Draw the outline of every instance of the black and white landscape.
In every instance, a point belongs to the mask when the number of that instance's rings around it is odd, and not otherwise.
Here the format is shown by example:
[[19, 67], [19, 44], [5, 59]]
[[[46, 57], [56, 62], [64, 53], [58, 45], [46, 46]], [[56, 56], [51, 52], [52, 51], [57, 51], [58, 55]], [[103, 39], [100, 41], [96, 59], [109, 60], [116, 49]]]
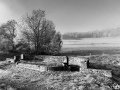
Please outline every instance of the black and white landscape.
[[119, 90], [120, 88], [120, 0], [0, 0], [0, 90]]

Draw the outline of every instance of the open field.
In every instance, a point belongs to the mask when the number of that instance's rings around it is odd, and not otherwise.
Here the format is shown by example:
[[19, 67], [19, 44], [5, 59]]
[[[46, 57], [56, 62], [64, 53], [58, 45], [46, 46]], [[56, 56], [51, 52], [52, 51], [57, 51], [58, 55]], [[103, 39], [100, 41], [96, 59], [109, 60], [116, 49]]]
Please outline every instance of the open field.
[[[18, 67], [18, 65], [14, 64], [8, 65], [4, 65], [0, 67], [2, 70], [1, 70], [0, 71], [0, 89], [2, 84], [3, 85], [8, 88], [14, 88], [10, 90], [14, 90], [59, 90], [113, 90], [112, 85], [113, 87], [113, 83], [120, 84], [120, 76], [119, 78], [120, 72], [120, 65], [119, 67], [120, 59], [120, 52], [119, 39], [113, 38], [115, 39], [107, 38], [96, 39], [85, 39], [77, 41], [70, 40], [68, 41], [64, 41], [64, 43], [61, 54], [66, 55], [73, 55], [86, 56], [91, 54], [92, 55], [99, 55], [97, 56], [92, 56], [88, 59], [90, 59], [90, 61], [88, 69], [81, 69], [81, 71], [75, 72], [71, 72], [63, 71], [65, 72], [58, 71], [52, 72], [54, 71], [42, 72], [32, 70], [22, 67]], [[3, 53], [1, 51], [0, 56], [3, 61], [4, 59], [9, 57], [13, 57], [13, 54], [9, 54]], [[110, 77], [105, 76], [103, 72], [105, 70], [112, 70], [112, 78]], [[53, 65], [55, 64], [53, 62], [54, 58], [51, 59], [53, 61], [50, 61], [50, 58], [49, 58], [47, 62], [47, 65]], [[37, 62], [31, 63], [33, 64], [37, 63], [38, 64], [41, 63], [41, 60], [39, 63]], [[116, 55], [105, 55], [107, 54], [118, 54]], [[58, 61], [60, 61], [60, 58], [57, 58]], [[55, 65], [60, 65], [58, 62]], [[25, 62], [28, 64], [30, 64], [30, 62]], [[74, 44], [75, 42], [76, 44], [76, 45]], [[46, 62], [42, 63], [43, 64]], [[1, 71], [4, 70], [6, 71]], [[111, 39], [111, 43], [110, 41]]]
[[115, 37], [111, 38], [89, 38], [78, 40], [63, 40], [63, 46], [61, 51], [61, 55], [84, 55], [82, 56], [86, 55], [90, 55], [90, 54], [94, 55], [103, 54], [103, 53], [108, 54], [120, 54], [120, 37]]
[[72, 44], [77, 45], [75, 44], [79, 45], [77, 44], [82, 45], [96, 44], [120, 44], [120, 37], [104, 37], [102, 38], [85, 38], [78, 40], [63, 40], [63, 44], [65, 45], [69, 44], [67, 45], [74, 45]]

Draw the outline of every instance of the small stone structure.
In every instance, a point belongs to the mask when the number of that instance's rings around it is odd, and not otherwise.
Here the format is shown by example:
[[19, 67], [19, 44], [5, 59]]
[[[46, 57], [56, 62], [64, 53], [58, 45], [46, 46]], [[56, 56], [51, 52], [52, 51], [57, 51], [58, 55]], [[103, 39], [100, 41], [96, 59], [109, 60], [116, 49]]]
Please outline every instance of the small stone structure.
[[14, 56], [14, 58], [6, 58], [6, 61], [9, 63], [17, 63], [21, 60], [20, 56]]
[[[47, 64], [46, 65], [50, 64], [51, 63], [59, 64], [60, 66], [60, 64], [64, 66], [70, 68], [68, 67], [72, 65], [75, 66], [79, 66], [79, 68], [80, 66], [79, 71], [85, 70], [88, 70], [87, 66], [88, 68], [88, 64], [89, 60], [86, 58], [85, 58], [78, 56], [66, 56], [68, 57], [64, 56], [43, 56], [44, 58], [43, 62]], [[20, 63], [16, 66], [19, 67], [23, 67], [29, 69], [41, 71], [41, 72], [48, 71], [48, 67], [43, 65], [39, 65], [27, 64]], [[12, 59], [7, 58], [7, 59], [5, 60], [10, 61], [13, 63], [15, 62], [16, 58]], [[17, 58], [19, 59], [17, 60], [24, 59], [24, 57], [22, 54], [21, 57]], [[105, 72], [108, 71], [110, 73], [112, 72], [110, 70], [104, 70]], [[106, 74], [106, 75], [111, 76], [111, 74]], [[42, 57], [41, 55], [40, 57]]]
[[[68, 56], [69, 61], [69, 65], [77, 65], [81, 67], [82, 68], [87, 68], [87, 61], [89, 60], [78, 56]], [[64, 63], [67, 63], [67, 59], [66, 56], [46, 56], [43, 62], [50, 64], [51, 63], [57, 63], [55, 64], [60, 63], [62, 64], [60, 65], [64, 65]]]
[[[45, 57], [43, 62], [46, 62], [46, 64], [49, 63], [47, 64], [53, 63], [60, 64], [60, 62], [62, 66], [63, 64], [63, 67], [67, 68], [65, 69], [70, 68], [71, 64], [73, 68], [73, 66], [76, 67], [74, 66], [79, 66], [81, 68], [87, 68], [86, 60], [87, 62], [87, 60], [83, 58], [78, 57], [66, 56], [43, 56]], [[44, 66], [40, 65], [42, 66], [27, 64], [23, 64], [21, 63], [17, 65], [20, 67], [24, 67], [30, 69], [44, 71], [48, 70], [47, 66]], [[22, 59], [23, 60], [24, 59], [24, 55], [22, 53], [21, 56], [17, 57], [17, 55], [14, 59], [14, 61], [15, 63]]]
[[69, 61], [70, 59], [69, 64], [77, 65], [81, 67], [79, 68], [87, 68], [87, 63], [88, 59], [83, 58], [79, 57], [75, 57], [71, 56], [69, 57]]
[[14, 58], [6, 58], [6, 61], [10, 63], [17, 63], [21, 61], [19, 60], [24, 60], [25, 58], [26, 57], [22, 54], [20, 55], [14, 56]]
[[6, 58], [6, 61], [9, 63], [14, 63], [14, 59], [10, 58]]

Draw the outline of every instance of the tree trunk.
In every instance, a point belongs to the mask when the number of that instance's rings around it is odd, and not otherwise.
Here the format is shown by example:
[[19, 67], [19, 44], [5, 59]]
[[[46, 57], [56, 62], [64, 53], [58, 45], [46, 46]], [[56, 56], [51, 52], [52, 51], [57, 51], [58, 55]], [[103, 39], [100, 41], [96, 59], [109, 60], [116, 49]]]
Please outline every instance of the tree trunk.
[[37, 45], [36, 48], [37, 46], [36, 50], [37, 54], [36, 52], [37, 56], [39, 53], [39, 43], [37, 38], [37, 43], [36, 41]]
[[37, 45], [35, 41], [35, 54], [37, 54]]
[[13, 39], [12, 42], [12, 49], [15, 50], [15, 47]]

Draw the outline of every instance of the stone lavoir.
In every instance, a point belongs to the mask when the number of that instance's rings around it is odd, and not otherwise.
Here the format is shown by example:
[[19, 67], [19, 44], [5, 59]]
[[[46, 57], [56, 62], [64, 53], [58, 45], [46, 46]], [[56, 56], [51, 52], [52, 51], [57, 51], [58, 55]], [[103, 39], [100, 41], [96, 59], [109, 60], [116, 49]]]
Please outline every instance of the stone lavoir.
[[[41, 62], [45, 64], [39, 64], [41, 65], [37, 64], [38, 65], [31, 63], [20, 63], [16, 66], [19, 67], [23, 67], [29, 69], [35, 70], [43, 72], [45, 71], [54, 70], [50, 68], [52, 67], [53, 68], [58, 68], [57, 70], [62, 71], [64, 69], [66, 69], [65, 71], [75, 71], [88, 70], [96, 70], [96, 72], [98, 71], [99, 73], [99, 71], [103, 72], [105, 76], [112, 77], [111, 72], [111, 70], [104, 70], [94, 69], [88, 68], [89, 62], [89, 58], [86, 58], [82, 56], [52, 56], [44, 55], [42, 56], [43, 55], [39, 56], [41, 59], [41, 56], [44, 60]], [[25, 56], [23, 54], [22, 53], [21, 58], [23, 61]], [[60, 67], [64, 68], [59, 70], [59, 68], [62, 68]]]
[[[88, 59], [89, 58], [78, 56], [68, 56], [66, 59], [66, 56], [37, 56], [44, 59], [43, 61], [39, 61], [37, 62], [33, 61], [29, 61], [25, 62], [19, 61], [21, 62], [17, 64], [13, 64], [13, 66], [7, 70], [14, 72], [12, 71], [15, 71], [15, 73], [11, 73], [11, 75], [9, 79], [13, 82], [24, 82], [22, 81], [23, 79], [25, 83], [27, 81], [31, 81], [27, 83], [30, 84], [34, 82], [37, 83], [33, 85], [39, 84], [38, 86], [42, 84], [42, 83], [47, 81], [48, 82], [43, 84], [49, 87], [54, 87], [55, 89], [53, 90], [62, 90], [67, 87], [65, 86], [66, 84], [68, 88], [73, 88], [69, 90], [74, 90], [74, 88], [80, 88], [77, 90], [83, 90], [84, 87], [85, 89], [87, 84], [92, 85], [89, 87], [94, 88], [96, 88], [92, 90], [97, 90], [97, 88], [102, 88], [108, 88], [107, 82], [109, 84], [111, 80], [109, 79], [112, 77], [111, 72], [110, 70], [103, 70], [95, 69], [91, 69], [87, 67]], [[73, 67], [77, 67], [79, 66], [79, 70], [74, 72], [72, 67], [72, 72], [71, 69], [67, 69], [67, 71], [62, 71], [62, 70], [58, 72], [55, 71], [57, 66], [59, 68], [60, 66], [64, 67], [65, 65]], [[52, 69], [49, 69], [49, 67], [54, 67], [55, 69], [55, 70], [51, 72]], [[107, 90], [112, 90], [110, 86]], [[17, 85], [23, 86], [24, 83], [21, 84]], [[67, 60], [69, 60], [68, 64], [64, 64], [67, 63]], [[39, 82], [39, 80], [41, 80], [44, 82]], [[95, 86], [99, 84], [102, 86]], [[68, 83], [69, 85], [69, 86], [67, 85]], [[103, 89], [101, 89], [99, 90], [103, 90]], [[64, 69], [63, 67], [62, 69]], [[111, 86], [113, 85], [109, 85]], [[57, 74], [58, 73], [60, 74]], [[25, 84], [26, 86], [26, 83]], [[107, 89], [104, 89], [105, 90]]]

